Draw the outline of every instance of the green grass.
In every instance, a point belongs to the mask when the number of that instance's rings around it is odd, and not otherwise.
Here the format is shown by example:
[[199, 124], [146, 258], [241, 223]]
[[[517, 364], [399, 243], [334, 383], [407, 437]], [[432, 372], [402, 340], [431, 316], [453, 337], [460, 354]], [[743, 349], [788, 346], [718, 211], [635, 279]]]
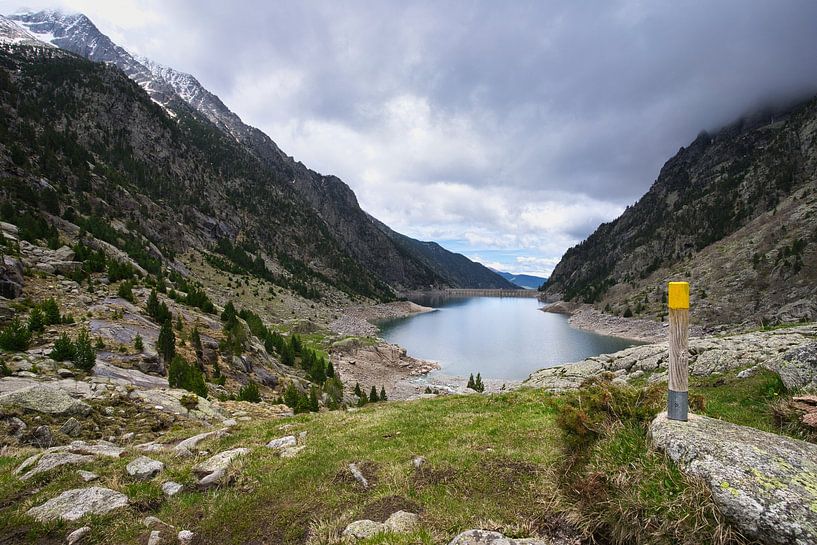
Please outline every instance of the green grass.
[[[296, 424], [292, 430], [280, 431], [281, 420], [245, 424], [230, 436], [202, 443], [211, 453], [245, 445], [254, 449], [233, 467], [235, 480], [231, 486], [208, 492], [189, 491], [164, 500], [159, 489], [160, 480], [173, 479], [191, 486], [195, 481], [190, 469], [198, 459], [180, 459], [168, 454], [152, 455], [168, 464], [161, 478], [148, 483], [130, 482], [124, 475], [124, 464], [134, 456], [93, 465], [100, 476], [99, 484], [121, 490], [132, 499], [132, 507], [118, 515], [100, 518], [88, 543], [134, 543], [145, 531], [139, 520], [152, 513], [171, 525], [197, 530], [205, 543], [246, 543], [255, 540], [278, 543], [332, 542], [349, 522], [363, 517], [381, 521], [400, 508], [422, 514], [421, 530], [409, 536], [380, 536], [367, 543], [435, 543], [448, 540], [463, 529], [491, 525], [513, 535], [531, 535], [543, 522], [557, 492], [552, 474], [559, 454], [553, 407], [542, 392], [530, 390], [495, 396], [462, 396], [415, 402], [391, 403], [352, 412], [335, 412], [298, 416], [285, 422]], [[0, 511], [0, 533], [13, 533], [23, 527], [34, 535], [63, 536], [78, 523], [59, 525], [58, 529], [34, 524], [22, 514], [68, 487], [82, 486], [72, 467], [42, 477], [46, 487]], [[269, 439], [304, 430], [308, 431], [307, 447], [296, 459], [281, 459], [263, 446]], [[24, 457], [0, 457], [0, 496], [8, 499], [31, 488], [9, 473]], [[366, 491], [352, 479], [347, 467], [350, 462], [360, 463], [375, 485]], [[421, 470], [415, 470], [410, 461], [419, 454], [428, 460]]]
[[767, 370], [763, 370], [750, 377], [742, 379], [736, 377], [737, 371], [706, 377], [693, 377], [690, 382], [690, 396], [702, 396], [705, 402], [703, 414], [738, 424], [774, 433], [787, 433], [786, 429], [776, 424], [772, 415], [771, 405], [787, 394], [785, 387], [777, 374]]
[[[88, 543], [139, 543], [147, 538], [140, 519], [153, 514], [174, 527], [194, 530], [204, 543], [336, 543], [348, 522], [366, 517], [380, 522], [399, 509], [420, 513], [421, 523], [416, 532], [401, 536], [383, 534], [362, 542], [366, 544], [445, 543], [462, 530], [477, 527], [495, 529], [515, 537], [540, 535], [566, 520], [597, 541], [609, 543], [670, 544], [688, 539], [720, 543], [743, 543], [715, 509], [706, 485], [686, 477], [662, 454], [651, 449], [645, 428], [655, 413], [663, 409], [665, 384], [650, 388], [616, 387], [602, 381], [597, 387], [559, 396], [529, 389], [494, 395], [451, 396], [429, 400], [380, 404], [351, 412], [311, 413], [288, 419], [241, 423], [229, 436], [202, 441], [201, 448], [213, 453], [241, 446], [253, 451], [233, 465], [231, 486], [205, 492], [195, 490], [192, 466], [204, 457], [185, 459], [166, 452], [149, 455], [167, 464], [161, 477], [143, 484], [125, 476], [124, 466], [139, 453], [131, 452], [125, 459], [101, 459], [86, 467], [101, 475], [96, 484], [125, 492], [132, 501], [129, 509], [94, 519]], [[23, 483], [11, 472], [31, 451], [22, 450], [12, 456], [0, 456], [0, 535], [14, 536], [13, 542], [32, 543], [60, 538], [88, 521], [41, 525], [26, 517], [24, 512], [67, 489], [85, 486], [72, 467], [63, 467]], [[776, 432], [770, 404], [785, 393], [775, 374], [763, 372], [747, 379], [737, 379], [734, 374], [693, 380], [691, 392], [705, 398], [707, 415]], [[307, 430], [306, 448], [295, 459], [282, 459], [263, 445], [271, 439]], [[351, 477], [347, 464], [357, 462], [374, 485], [366, 490]], [[187, 491], [165, 499], [159, 485], [167, 479], [187, 485]], [[201, 430], [180, 425], [163, 436], [162, 442], [180, 440]], [[410, 460], [420, 454], [428, 462], [418, 471]]]

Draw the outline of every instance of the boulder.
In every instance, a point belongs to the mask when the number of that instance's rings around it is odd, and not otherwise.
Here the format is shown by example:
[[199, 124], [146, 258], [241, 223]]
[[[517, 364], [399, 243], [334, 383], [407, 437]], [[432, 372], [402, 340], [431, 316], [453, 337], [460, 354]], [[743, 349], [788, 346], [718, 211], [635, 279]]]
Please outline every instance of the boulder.
[[160, 461], [154, 460], [145, 456], [140, 456], [127, 464], [126, 469], [127, 474], [139, 480], [150, 480], [161, 472], [164, 468], [164, 464]]
[[285, 459], [292, 458], [296, 457], [299, 453], [305, 449], [305, 444], [300, 446], [292, 447], [285, 448], [280, 451], [280, 457]]
[[2, 256], [0, 263], [0, 296], [10, 299], [15, 299], [22, 295], [24, 281], [23, 266], [19, 259], [8, 256]]
[[414, 530], [418, 523], [419, 517], [417, 514], [400, 510], [390, 515], [384, 524], [387, 529], [396, 533], [408, 533]]
[[386, 532], [387, 530], [385, 524], [366, 519], [351, 522], [343, 531], [343, 536], [345, 536], [360, 540], [369, 538], [377, 534]]
[[78, 435], [82, 431], [82, 427], [81, 423], [74, 417], [70, 417], [60, 428], [60, 432], [61, 432], [69, 436], [74, 436]]
[[30, 440], [29, 442], [41, 448], [50, 448], [54, 443], [54, 439], [50, 427], [46, 425], [40, 425], [32, 431]]
[[732, 520], [742, 534], [765, 543], [786, 543], [798, 545], [817, 544], [817, 445], [698, 415], [690, 415], [688, 422], [670, 421], [664, 412], [652, 422], [650, 430], [653, 444], [665, 452], [687, 473], [703, 480], [711, 489], [713, 499], [723, 514]]
[[297, 443], [296, 437], [292, 435], [288, 435], [280, 438], [274, 439], [267, 443], [266, 447], [271, 449], [280, 450], [278, 451], [291, 447], [295, 447]]
[[509, 538], [500, 533], [478, 529], [471, 529], [463, 532], [455, 537], [448, 545], [550, 545], [550, 542], [534, 538], [516, 539]]
[[65, 245], [54, 251], [54, 256], [56, 260], [63, 261], [73, 261], [75, 256], [75, 252], [69, 247]]
[[92, 410], [90, 406], [80, 401], [74, 399], [62, 390], [42, 384], [35, 384], [18, 390], [0, 395], [0, 406], [13, 407], [48, 414], [83, 416], [88, 416]]
[[189, 451], [195, 450], [199, 442], [212, 437], [222, 436], [222, 432], [218, 431], [210, 431], [212, 432], [207, 432], [196, 435], [182, 441], [176, 445], [175, 450], [180, 451], [186, 450]]
[[215, 455], [193, 467], [193, 472], [198, 475], [202, 476], [207, 475], [220, 470], [224, 471], [229, 467], [233, 460], [250, 452], [250, 448], [237, 448], [225, 451]]
[[90, 488], [74, 489], [68, 490], [38, 506], [28, 510], [27, 514], [40, 522], [45, 522], [59, 520], [74, 521], [86, 515], [101, 515], [128, 506], [128, 497], [121, 493], [104, 487], [88, 487]]
[[793, 390], [805, 388], [817, 388], [817, 340], [805, 345], [789, 350], [780, 358], [775, 359], [769, 362], [768, 366], [779, 374], [786, 388]]
[[[60, 466], [70, 464], [82, 464], [94, 461], [94, 456], [83, 455], [66, 452], [45, 452], [37, 461], [33, 468], [20, 476], [21, 480], [27, 480], [38, 474], [43, 473]], [[26, 460], [17, 470], [17, 474], [25, 470], [24, 466], [30, 461]]]

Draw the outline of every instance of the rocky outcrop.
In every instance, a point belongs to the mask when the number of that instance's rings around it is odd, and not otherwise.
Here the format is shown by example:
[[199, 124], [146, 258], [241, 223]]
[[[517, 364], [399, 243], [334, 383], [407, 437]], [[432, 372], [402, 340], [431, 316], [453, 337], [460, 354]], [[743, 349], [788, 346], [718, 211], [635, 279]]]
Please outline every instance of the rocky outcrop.
[[230, 450], [224, 451], [215, 455], [193, 467], [192, 472], [202, 478], [197, 485], [201, 488], [208, 488], [212, 486], [217, 486], [224, 483], [227, 471], [234, 460], [249, 453], [251, 449], [245, 448], [236, 448]]
[[76, 400], [60, 389], [43, 384], [35, 384], [12, 392], [0, 394], [0, 406], [13, 407], [36, 412], [58, 415], [66, 415], [87, 416], [92, 410], [90, 406], [83, 402]]
[[782, 357], [773, 359], [768, 366], [778, 373], [785, 386], [792, 391], [805, 388], [812, 389], [817, 389], [817, 340], [808, 344], [794, 348], [785, 353]]
[[666, 452], [686, 473], [701, 479], [709, 485], [714, 500], [723, 514], [730, 518], [744, 535], [757, 539], [764, 543], [807, 545], [817, 542], [817, 445], [698, 415], [690, 415], [688, 423], [668, 420], [665, 413], [658, 416], [652, 423], [650, 429], [653, 445]]
[[128, 506], [128, 497], [121, 493], [104, 487], [91, 487], [87, 488], [68, 490], [42, 504], [27, 511], [28, 515], [41, 522], [47, 522], [57, 520], [74, 521], [86, 515], [101, 515]]
[[[798, 327], [764, 332], [756, 332], [726, 337], [703, 337], [689, 339], [689, 369], [691, 375], [705, 376], [737, 369], [762, 366], [776, 371], [786, 366], [791, 377], [797, 376], [798, 384], [805, 384], [808, 377], [812, 381], [817, 380], [817, 367], [810, 363], [811, 345], [817, 332], [817, 325], [806, 325]], [[603, 354], [578, 362], [540, 370], [533, 373], [523, 384], [558, 392], [579, 387], [584, 380], [611, 372], [619, 383], [650, 374], [650, 380], [665, 380], [668, 361], [668, 342], [633, 347], [611, 354]]]

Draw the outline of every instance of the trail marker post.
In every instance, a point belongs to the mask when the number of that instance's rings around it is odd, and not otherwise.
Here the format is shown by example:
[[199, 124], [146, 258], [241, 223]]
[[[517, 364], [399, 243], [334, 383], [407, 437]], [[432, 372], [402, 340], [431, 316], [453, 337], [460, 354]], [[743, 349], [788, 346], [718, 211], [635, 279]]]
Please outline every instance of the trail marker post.
[[688, 353], [689, 301], [689, 284], [685, 282], [669, 282], [668, 287], [669, 327], [669, 380], [668, 403], [668, 418], [672, 420], [687, 421], [688, 415]]

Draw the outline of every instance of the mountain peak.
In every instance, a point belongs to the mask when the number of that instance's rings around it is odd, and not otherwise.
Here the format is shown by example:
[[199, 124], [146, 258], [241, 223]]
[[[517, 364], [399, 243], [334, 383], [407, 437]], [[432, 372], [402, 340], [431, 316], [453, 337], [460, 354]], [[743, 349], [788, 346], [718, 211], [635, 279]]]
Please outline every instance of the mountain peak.
[[7, 17], [0, 15], [0, 43], [40, 47], [53, 47], [50, 43], [45, 42], [41, 40], [36, 36]]

